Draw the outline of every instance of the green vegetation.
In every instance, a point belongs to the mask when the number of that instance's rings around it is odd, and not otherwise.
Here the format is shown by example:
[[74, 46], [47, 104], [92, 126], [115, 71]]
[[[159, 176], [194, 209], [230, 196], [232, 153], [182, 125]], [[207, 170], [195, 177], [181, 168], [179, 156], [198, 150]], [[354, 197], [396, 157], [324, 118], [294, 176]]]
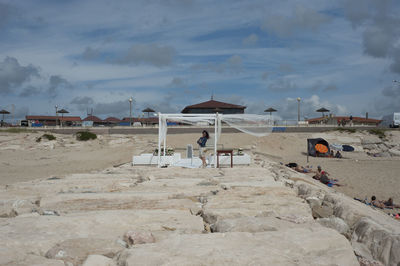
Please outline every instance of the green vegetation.
[[42, 136], [37, 138], [36, 141], [36, 142], [40, 142], [42, 139], [42, 138], [52, 141], [50, 140], [55, 140], [56, 138], [54, 135], [50, 134], [43, 134]]
[[15, 133], [33, 133], [37, 132], [37, 131], [29, 129], [17, 127], [13, 127], [5, 129], [0, 129], [0, 132]]
[[351, 133], [355, 133], [357, 130], [354, 128], [343, 128], [339, 127], [334, 129], [334, 130], [341, 132]]
[[371, 134], [377, 135], [380, 139], [386, 139], [386, 133], [384, 129], [380, 129], [376, 128], [377, 129], [372, 129], [368, 131]]
[[82, 141], [93, 140], [97, 138], [97, 135], [94, 133], [86, 131], [80, 131], [82, 132], [77, 132], [76, 135], [76, 139], [80, 141]]

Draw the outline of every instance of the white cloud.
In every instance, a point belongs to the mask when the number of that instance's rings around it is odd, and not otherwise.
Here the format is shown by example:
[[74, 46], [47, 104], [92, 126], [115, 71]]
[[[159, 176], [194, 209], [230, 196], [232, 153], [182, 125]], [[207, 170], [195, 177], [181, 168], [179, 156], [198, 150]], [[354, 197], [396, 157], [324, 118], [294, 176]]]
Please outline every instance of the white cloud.
[[258, 41], [259, 37], [257, 35], [253, 33], [254, 34], [251, 34], [244, 39], [243, 42], [244, 45], [255, 45]]

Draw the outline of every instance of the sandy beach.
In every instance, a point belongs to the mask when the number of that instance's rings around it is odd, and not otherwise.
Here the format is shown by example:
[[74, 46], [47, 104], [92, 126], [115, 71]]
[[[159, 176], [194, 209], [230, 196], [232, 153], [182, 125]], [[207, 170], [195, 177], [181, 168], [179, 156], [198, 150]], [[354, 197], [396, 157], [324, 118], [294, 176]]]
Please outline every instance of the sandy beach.
[[[148, 265], [395, 265], [400, 262], [398, 242], [400, 232], [399, 221], [388, 214], [399, 210], [377, 210], [352, 198], [374, 195], [381, 198], [393, 197], [395, 203], [400, 201], [397, 183], [399, 157], [395, 156], [400, 136], [397, 131], [388, 134], [384, 141], [366, 132], [347, 133], [335, 132], [322, 133], [275, 133], [259, 138], [240, 133], [222, 134], [221, 143], [225, 148], [241, 148], [252, 157], [252, 165], [201, 169], [186, 169], [179, 167], [160, 168], [147, 166], [131, 166], [132, 155], [152, 152], [156, 146], [156, 135], [99, 135], [97, 139], [85, 142], [77, 141], [73, 135], [54, 134], [55, 140], [37, 140], [43, 133], [0, 133], [0, 181], [0, 238], [4, 240], [0, 245], [0, 265], [82, 265], [87, 266]], [[321, 137], [333, 143], [352, 144], [356, 151], [345, 154], [343, 159], [323, 158], [310, 158], [307, 164], [306, 138]], [[294, 162], [316, 168], [319, 164], [344, 186], [331, 188], [313, 179], [310, 174], [298, 173], [282, 164]], [[195, 144], [199, 134], [170, 134], [166, 144], [184, 155], [186, 144]], [[383, 155], [388, 157], [372, 157], [366, 152]]]
[[[295, 162], [303, 166], [310, 165], [314, 170], [319, 165], [330, 174], [332, 178], [338, 179], [343, 186], [334, 188], [351, 197], [356, 197], [362, 199], [374, 195], [379, 199], [393, 198], [395, 202], [400, 202], [400, 193], [398, 189], [400, 168], [400, 157], [374, 157], [367, 155], [362, 145], [362, 141], [367, 138], [378, 139], [373, 135], [365, 132], [349, 133], [332, 131], [328, 133], [273, 133], [268, 136], [259, 138], [242, 133], [234, 133], [222, 134], [221, 143], [226, 148], [241, 148], [252, 155], [255, 163], [265, 158], [280, 163]], [[157, 135], [148, 134], [138, 135], [99, 135], [97, 140], [86, 142], [78, 142], [73, 135], [55, 134], [57, 140], [35, 142], [43, 133], [22, 133], [16, 134], [0, 132], [0, 160], [2, 170], [0, 174], [0, 185], [55, 176], [61, 177], [73, 173], [83, 173], [129, 162], [132, 160], [132, 156], [145, 152], [151, 152], [157, 147]], [[331, 143], [351, 144], [356, 148], [355, 152], [343, 152], [343, 159], [309, 157], [309, 161], [307, 164], [306, 147], [306, 138], [322, 137]], [[167, 140], [167, 145], [174, 148], [178, 152], [185, 154], [186, 144], [192, 144], [195, 148], [198, 134], [169, 134]], [[400, 131], [392, 131], [388, 135], [386, 142], [400, 145]]]

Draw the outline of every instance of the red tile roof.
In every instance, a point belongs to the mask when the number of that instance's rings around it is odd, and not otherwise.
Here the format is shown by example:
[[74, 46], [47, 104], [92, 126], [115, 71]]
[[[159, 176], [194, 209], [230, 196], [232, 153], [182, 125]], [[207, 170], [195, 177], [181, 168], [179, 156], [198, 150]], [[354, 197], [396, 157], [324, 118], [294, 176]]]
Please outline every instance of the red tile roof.
[[96, 116], [89, 116], [84, 119], [82, 120], [84, 121], [88, 121], [99, 122], [103, 122], [103, 120], [102, 120]]
[[[379, 123], [383, 121], [381, 120], [368, 118], [360, 117], [353, 117], [353, 122], [366, 123]], [[336, 116], [328, 119], [334, 119], [338, 121], [345, 120], [346, 122], [350, 121], [350, 118], [347, 116]], [[317, 122], [326, 119], [326, 117], [317, 117], [319, 118], [314, 118], [306, 120], [310, 123]]]
[[222, 102], [213, 100], [209, 100], [209, 101], [204, 102], [188, 106], [187, 106], [183, 109], [182, 113], [184, 113], [188, 110], [187, 109], [207, 109], [211, 108], [214, 109], [218, 108], [223, 109], [244, 109], [247, 107], [245, 106], [238, 105]]
[[115, 117], [109, 117], [107, 118], [103, 121], [110, 122], [117, 122], [117, 123], [121, 121], [121, 120]]
[[[142, 118], [132, 117], [132, 122], [150, 123], [157, 123], [159, 122], [159, 118], [158, 117]], [[122, 121], [125, 122], [130, 122], [130, 117], [124, 117]]]
[[[49, 116], [33, 115], [29, 115], [31, 116], [26, 116], [26, 120], [56, 120], [57, 118], [57, 116]], [[80, 117], [78, 116], [67, 116], [61, 117], [63, 116], [58, 116], [58, 120], [63, 121], [82, 121]]]

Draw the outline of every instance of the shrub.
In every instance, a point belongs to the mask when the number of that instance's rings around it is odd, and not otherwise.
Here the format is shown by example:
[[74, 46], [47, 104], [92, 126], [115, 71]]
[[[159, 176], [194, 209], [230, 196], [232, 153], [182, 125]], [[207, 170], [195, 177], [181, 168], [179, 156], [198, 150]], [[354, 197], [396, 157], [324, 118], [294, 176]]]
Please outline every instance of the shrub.
[[379, 128], [375, 129], [372, 129], [368, 131], [371, 134], [377, 135], [380, 139], [386, 139], [386, 137], [385, 130], [381, 129], [377, 129]]
[[41, 138], [45, 138], [49, 140], [55, 140], [56, 138], [54, 135], [50, 134], [45, 134], [41, 136], [43, 137]]
[[83, 132], [77, 132], [76, 135], [76, 139], [80, 141], [82, 141], [93, 140], [97, 138], [97, 135], [94, 133], [86, 131], [81, 131]]

